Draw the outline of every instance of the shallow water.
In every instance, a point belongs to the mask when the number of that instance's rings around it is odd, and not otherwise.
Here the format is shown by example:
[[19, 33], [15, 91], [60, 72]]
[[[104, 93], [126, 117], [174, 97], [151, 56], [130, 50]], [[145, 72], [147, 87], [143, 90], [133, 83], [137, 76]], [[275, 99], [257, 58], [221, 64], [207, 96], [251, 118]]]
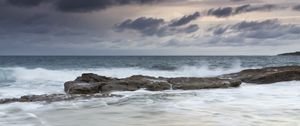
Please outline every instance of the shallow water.
[[[33, 103], [16, 103], [0, 105], [0, 126], [99, 126], [130, 126], [134, 125], [181, 126], [230, 126], [234, 125], [245, 126], [263, 126], [267, 125], [290, 126], [296, 126], [300, 125], [300, 81], [292, 81], [266, 85], [243, 84], [240, 88], [185, 91], [174, 91], [152, 92], [141, 90], [133, 92], [113, 92], [116, 94], [124, 95], [124, 97], [106, 98], [79, 100], [52, 103], [50, 104], [41, 102]], [[0, 98], [8, 98], [31, 94], [59, 93], [63, 93], [63, 82], [74, 79], [82, 73], [90, 72], [102, 75], [116, 77], [126, 77], [139, 74], [154, 76], [177, 77], [185, 76], [188, 77], [207, 77], [230, 73], [250, 68], [259, 68], [269, 66], [300, 65], [300, 57], [120, 57], [9, 57], [0, 57]]]

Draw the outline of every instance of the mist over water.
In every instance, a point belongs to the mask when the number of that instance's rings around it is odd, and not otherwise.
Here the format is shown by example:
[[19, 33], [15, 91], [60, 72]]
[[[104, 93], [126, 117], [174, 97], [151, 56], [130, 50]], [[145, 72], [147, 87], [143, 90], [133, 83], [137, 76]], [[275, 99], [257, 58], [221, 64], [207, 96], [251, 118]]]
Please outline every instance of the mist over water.
[[[255, 85], [243, 84], [240, 88], [187, 91], [174, 91], [152, 92], [141, 90], [133, 92], [114, 92], [126, 96], [121, 98], [107, 98], [99, 99], [79, 100], [64, 102], [58, 102], [49, 104], [45, 103], [16, 103], [0, 105], [0, 125], [11, 126], [59, 126], [104, 125], [102, 126], [135, 125], [158, 125], [179, 126], [183, 125], [192, 126], [205, 125], [203, 126], [228, 125], [281, 125], [300, 125], [299, 104], [300, 91], [299, 82], [295, 81], [291, 82], [285, 82], [268, 85]], [[0, 98], [8, 98], [17, 97], [30, 94], [40, 94], [63, 93], [63, 83], [67, 81], [72, 80], [84, 73], [94, 73], [105, 76], [122, 78], [134, 75], [142, 75], [170, 77], [211, 77], [231, 73], [238, 72], [244, 69], [273, 66], [300, 65], [300, 57], [286, 56], [282, 57], [276, 56], [262, 56], [258, 57], [252, 56], [228, 56], [224, 57], [220, 56], [197, 56], [193, 57], [0, 57]]]

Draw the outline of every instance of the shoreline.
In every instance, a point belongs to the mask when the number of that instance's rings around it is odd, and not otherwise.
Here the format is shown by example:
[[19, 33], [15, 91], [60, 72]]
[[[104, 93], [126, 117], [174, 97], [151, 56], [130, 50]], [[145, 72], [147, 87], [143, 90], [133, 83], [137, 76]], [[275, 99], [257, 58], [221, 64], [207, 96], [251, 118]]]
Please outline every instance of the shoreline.
[[258, 69], [248, 69], [235, 73], [227, 74], [214, 77], [209, 77], [205, 78], [201, 77], [180, 77], [172, 78], [158, 77], [158, 78], [149, 76], [137, 75], [125, 78], [114, 78], [102, 76], [96, 75], [98, 74], [86, 73], [84, 74], [73, 81], [69, 81], [64, 84], [64, 89], [67, 94], [55, 94], [33, 95], [28, 95], [17, 98], [0, 99], [0, 104], [10, 103], [15, 102], [34, 102], [39, 101], [54, 102], [59, 101], [72, 100], [78, 98], [85, 99], [101, 97], [111, 97], [110, 93], [116, 91], [135, 91], [141, 89], [145, 89], [151, 91], [176, 90], [193, 90], [206, 89], [229, 88], [236, 88], [240, 86], [243, 81], [243, 83], [262, 84], [270, 84], [278, 82], [291, 81], [300, 81], [300, 66], [283, 66], [281, 67], [269, 67]]

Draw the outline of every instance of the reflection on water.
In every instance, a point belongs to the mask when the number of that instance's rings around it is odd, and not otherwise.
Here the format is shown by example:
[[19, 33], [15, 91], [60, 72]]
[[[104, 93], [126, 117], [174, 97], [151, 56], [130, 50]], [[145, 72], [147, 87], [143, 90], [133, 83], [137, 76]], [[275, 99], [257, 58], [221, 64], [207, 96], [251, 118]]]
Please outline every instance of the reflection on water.
[[118, 94], [126, 95], [121, 98], [108, 98], [84, 100], [63, 102], [59, 102], [50, 104], [38, 103], [16, 103], [5, 105], [0, 105], [0, 124], [7, 126], [100, 126], [130, 126], [134, 125], [139, 126], [200, 126], [230, 126], [234, 125], [245, 126], [264, 126], [268, 125], [289, 126], [296, 126], [300, 125], [300, 81], [293, 81], [267, 85], [251, 85], [245, 84], [238, 88], [189, 91], [175, 91], [153, 92], [145, 91], [141, 90], [133, 92], [114, 92]]

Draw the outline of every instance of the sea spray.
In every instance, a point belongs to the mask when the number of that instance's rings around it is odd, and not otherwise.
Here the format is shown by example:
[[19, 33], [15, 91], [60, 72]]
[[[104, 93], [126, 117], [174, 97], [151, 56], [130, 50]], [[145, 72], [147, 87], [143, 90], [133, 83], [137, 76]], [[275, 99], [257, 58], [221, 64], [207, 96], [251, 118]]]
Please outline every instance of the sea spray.
[[71, 80], [79, 76], [83, 73], [93, 73], [105, 76], [122, 78], [127, 77], [134, 75], [145, 75], [157, 77], [161, 76], [164, 77], [205, 77], [216, 76], [224, 74], [232, 73], [233, 72], [237, 72], [247, 68], [236, 67], [224, 69], [225, 68], [214, 68], [212, 69], [207, 66], [183, 66], [173, 71], [159, 70], [155, 70], [137, 67], [117, 68], [89, 68], [83, 69], [85, 68], [79, 69], [54, 69], [36, 68], [32, 69], [21, 67], [16, 67], [0, 68], [0, 81], [8, 80], [21, 81], [39, 80], [54, 81], [66, 81]]

